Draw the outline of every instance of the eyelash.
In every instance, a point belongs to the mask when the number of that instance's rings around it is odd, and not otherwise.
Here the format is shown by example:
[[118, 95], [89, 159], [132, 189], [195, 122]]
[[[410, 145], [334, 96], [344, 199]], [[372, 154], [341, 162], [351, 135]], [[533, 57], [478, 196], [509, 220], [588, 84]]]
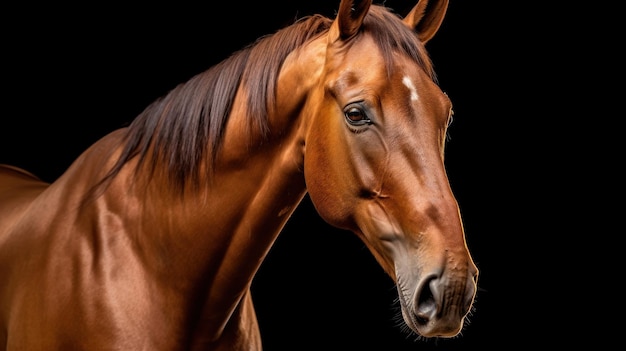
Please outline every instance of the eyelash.
[[370, 125], [374, 123], [372, 121], [365, 112], [363, 108], [358, 104], [349, 104], [344, 110], [344, 116], [347, 123], [351, 126], [358, 127], [366, 125]]

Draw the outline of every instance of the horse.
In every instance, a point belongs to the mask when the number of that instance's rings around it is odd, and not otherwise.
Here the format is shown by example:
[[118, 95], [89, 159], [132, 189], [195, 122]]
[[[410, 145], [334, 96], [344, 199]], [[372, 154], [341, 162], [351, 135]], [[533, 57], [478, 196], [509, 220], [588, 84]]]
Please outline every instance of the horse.
[[7, 164], [0, 166], [0, 347], [6, 350], [262, 350], [262, 340], [251, 292], [251, 281], [291, 215], [307, 194], [323, 221], [358, 236], [396, 286], [403, 321], [412, 332], [423, 338], [453, 338], [460, 334], [472, 312], [478, 281], [478, 269], [469, 253], [459, 207], [448, 180], [444, 163], [444, 150], [453, 113], [451, 100], [440, 88], [425, 45], [437, 32], [448, 8], [448, 0], [418, 0], [405, 17], [369, 0], [341, 0], [334, 19], [317, 14], [305, 16], [240, 50], [174, 88], [147, 106], [130, 124], [110, 132], [84, 150], [56, 180], [48, 183], [26, 170]]

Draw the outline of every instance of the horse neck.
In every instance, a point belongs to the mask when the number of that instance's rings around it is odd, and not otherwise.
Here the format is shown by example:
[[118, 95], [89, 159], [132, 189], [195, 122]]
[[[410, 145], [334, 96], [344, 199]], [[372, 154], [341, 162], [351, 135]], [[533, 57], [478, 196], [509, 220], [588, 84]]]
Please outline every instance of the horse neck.
[[[323, 62], [323, 45], [315, 44], [287, 58], [279, 75], [276, 100], [277, 108], [270, 111], [270, 139], [265, 139], [247, 135], [249, 119], [245, 114], [245, 97], [237, 95], [224, 135], [224, 142], [218, 156], [215, 171], [209, 176], [201, 175], [200, 185], [181, 195], [172, 190], [167, 179], [158, 172], [146, 182], [132, 174], [137, 164], [134, 159], [113, 179], [103, 194], [90, 203], [84, 210], [100, 229], [94, 232], [106, 234], [112, 230], [127, 237], [131, 248], [123, 248], [136, 256], [136, 260], [148, 276], [153, 276], [168, 289], [196, 296], [207, 296], [207, 305], [218, 309], [209, 312], [217, 320], [228, 317], [249, 287], [253, 277], [278, 235], [306, 192], [306, 187], [303, 174], [304, 146], [307, 124], [302, 112], [309, 93], [317, 83], [316, 77]], [[102, 168], [100, 161], [108, 156], [112, 163], [118, 155], [104, 155], [102, 151], [118, 148], [121, 141], [120, 133], [113, 133], [91, 148], [81, 157], [80, 168], [93, 169]], [[76, 167], [74, 178], [86, 173]], [[95, 174], [94, 181], [101, 177]]]
[[[223, 299], [232, 299], [245, 291], [272, 244], [306, 192], [302, 168], [303, 158], [300, 131], [295, 122], [281, 130], [272, 130], [270, 139], [258, 144], [250, 145], [251, 138], [242, 136], [245, 123], [244, 109], [235, 108], [226, 129], [224, 142], [212, 177], [201, 175], [200, 185], [181, 195], [173, 191], [167, 180], [158, 172], [147, 181], [133, 175], [137, 160], [132, 160], [110, 184], [104, 193], [89, 205], [95, 216], [107, 213], [106, 219], [98, 218], [102, 234], [111, 228], [122, 228], [131, 243], [138, 260], [149, 274], [170, 285], [195, 294], [199, 288], [210, 290], [202, 294], [216, 301], [213, 306], [223, 303], [227, 307], [231, 302]], [[96, 154], [102, 150], [110, 150], [119, 140], [117, 135], [113, 141], [101, 140], [101, 147], [94, 147], [82, 158], [81, 167], [96, 168], [104, 155]], [[220, 289], [212, 291], [214, 285]], [[234, 106], [244, 105], [236, 102]], [[86, 174], [80, 171], [75, 174]]]
[[[204, 284], [211, 284], [210, 279], [225, 280], [241, 286], [247, 285], [282, 228], [305, 194], [304, 178], [295, 167], [288, 168], [287, 151], [280, 148], [276, 142], [247, 156], [223, 159], [211, 179], [203, 179], [198, 187], [179, 195], [158, 172], [147, 184], [136, 180], [131, 172], [121, 173], [110, 185], [107, 190], [96, 202], [96, 207], [106, 207], [106, 213], [116, 213], [138, 248], [146, 267], [159, 275], [166, 274], [181, 280], [182, 286], [202, 280]], [[222, 154], [230, 154], [231, 143], [226, 143]]]

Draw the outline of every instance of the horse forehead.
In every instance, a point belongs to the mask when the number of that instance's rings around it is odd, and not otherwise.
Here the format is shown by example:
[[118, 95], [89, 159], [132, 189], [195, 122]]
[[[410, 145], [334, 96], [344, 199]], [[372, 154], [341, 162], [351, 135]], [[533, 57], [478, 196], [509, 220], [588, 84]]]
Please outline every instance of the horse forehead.
[[[329, 48], [330, 54], [327, 54], [326, 69], [328, 73], [328, 83], [331, 88], [341, 89], [356, 84], [368, 84], [381, 87], [392, 85], [400, 86], [410, 91], [411, 97], [415, 98], [415, 93], [425, 81], [431, 80], [418, 64], [397, 50], [383, 55], [382, 50], [389, 50], [389, 48], [380, 48], [371, 36], [365, 34], [355, 38], [347, 46], [336, 49]], [[391, 58], [389, 62], [384, 61], [386, 57]]]
[[[327, 71], [333, 71], [358, 64], [362, 65], [371, 60], [382, 62], [382, 57], [380, 49], [369, 33], [361, 33], [360, 34], [345, 41], [338, 39], [333, 40], [332, 38], [326, 36], [325, 55], [325, 65]], [[366, 65], [370, 66], [373, 62]]]
[[419, 98], [418, 94], [417, 89], [414, 84], [412, 79], [407, 75], [402, 76], [402, 84], [408, 88], [409, 92], [409, 99], [412, 101], [417, 101]]
[[[388, 63], [386, 63], [379, 47], [367, 35], [360, 38], [356, 38], [348, 45], [337, 49], [333, 48], [329, 48], [330, 54], [327, 54], [326, 67], [326, 85], [328, 89], [340, 95], [343, 92], [349, 91], [354, 88], [376, 91], [380, 92], [384, 86], [389, 84], [389, 72], [387, 71]], [[394, 67], [394, 72], [398, 69]], [[396, 62], [391, 64], [395, 66]]]
[[406, 56], [398, 52], [391, 54], [392, 62], [386, 62], [378, 47], [365, 45], [355, 45], [352, 50], [346, 51], [344, 55], [345, 59], [332, 63], [326, 82], [327, 89], [333, 92], [335, 97], [344, 97], [348, 99], [354, 96], [371, 96], [380, 101], [390, 98], [397, 102], [413, 104], [419, 101], [429, 101], [429, 104], [446, 104], [444, 95], [424, 70], [415, 62]]

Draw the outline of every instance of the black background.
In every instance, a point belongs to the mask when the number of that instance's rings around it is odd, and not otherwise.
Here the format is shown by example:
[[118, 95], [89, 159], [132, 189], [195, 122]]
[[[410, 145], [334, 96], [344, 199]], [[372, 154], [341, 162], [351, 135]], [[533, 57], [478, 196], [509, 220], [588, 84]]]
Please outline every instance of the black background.
[[[549, 255], [569, 251], [566, 244], [553, 245], [556, 236], [566, 231], [564, 222], [576, 221], [576, 215], [561, 215], [569, 200], [560, 170], [583, 148], [560, 141], [566, 125], [572, 125], [557, 91], [581, 78], [571, 76], [559, 53], [571, 44], [568, 33], [547, 24], [555, 19], [546, 10], [512, 1], [474, 1], [452, 0], [445, 21], [435, 38], [427, 45], [442, 87], [454, 102], [455, 116], [446, 150], [447, 171], [464, 218], [468, 245], [481, 272], [475, 310], [460, 338], [418, 341], [401, 330], [394, 286], [355, 235], [330, 227], [321, 220], [306, 197], [268, 255], [252, 286], [266, 350], [463, 350], [493, 347], [504, 349], [542, 339], [541, 345], [562, 344], [567, 337], [555, 335], [554, 325], [569, 323], [563, 313], [565, 300], [559, 293], [563, 279], [554, 277], [556, 271], [570, 271], [568, 264], [554, 264]], [[272, 1], [248, 3], [226, 2], [211, 6], [168, 1], [142, 8], [100, 5], [66, 8], [59, 4], [7, 9], [2, 36], [2, 114], [0, 118], [0, 162], [21, 166], [48, 181], [54, 181], [84, 149], [109, 132], [128, 123], [154, 99], [260, 37], [292, 23], [297, 18], [318, 12], [333, 18], [340, 0], [300, 1]], [[414, 3], [388, 0], [385, 4], [404, 15]], [[568, 95], [568, 103], [579, 97]]]

